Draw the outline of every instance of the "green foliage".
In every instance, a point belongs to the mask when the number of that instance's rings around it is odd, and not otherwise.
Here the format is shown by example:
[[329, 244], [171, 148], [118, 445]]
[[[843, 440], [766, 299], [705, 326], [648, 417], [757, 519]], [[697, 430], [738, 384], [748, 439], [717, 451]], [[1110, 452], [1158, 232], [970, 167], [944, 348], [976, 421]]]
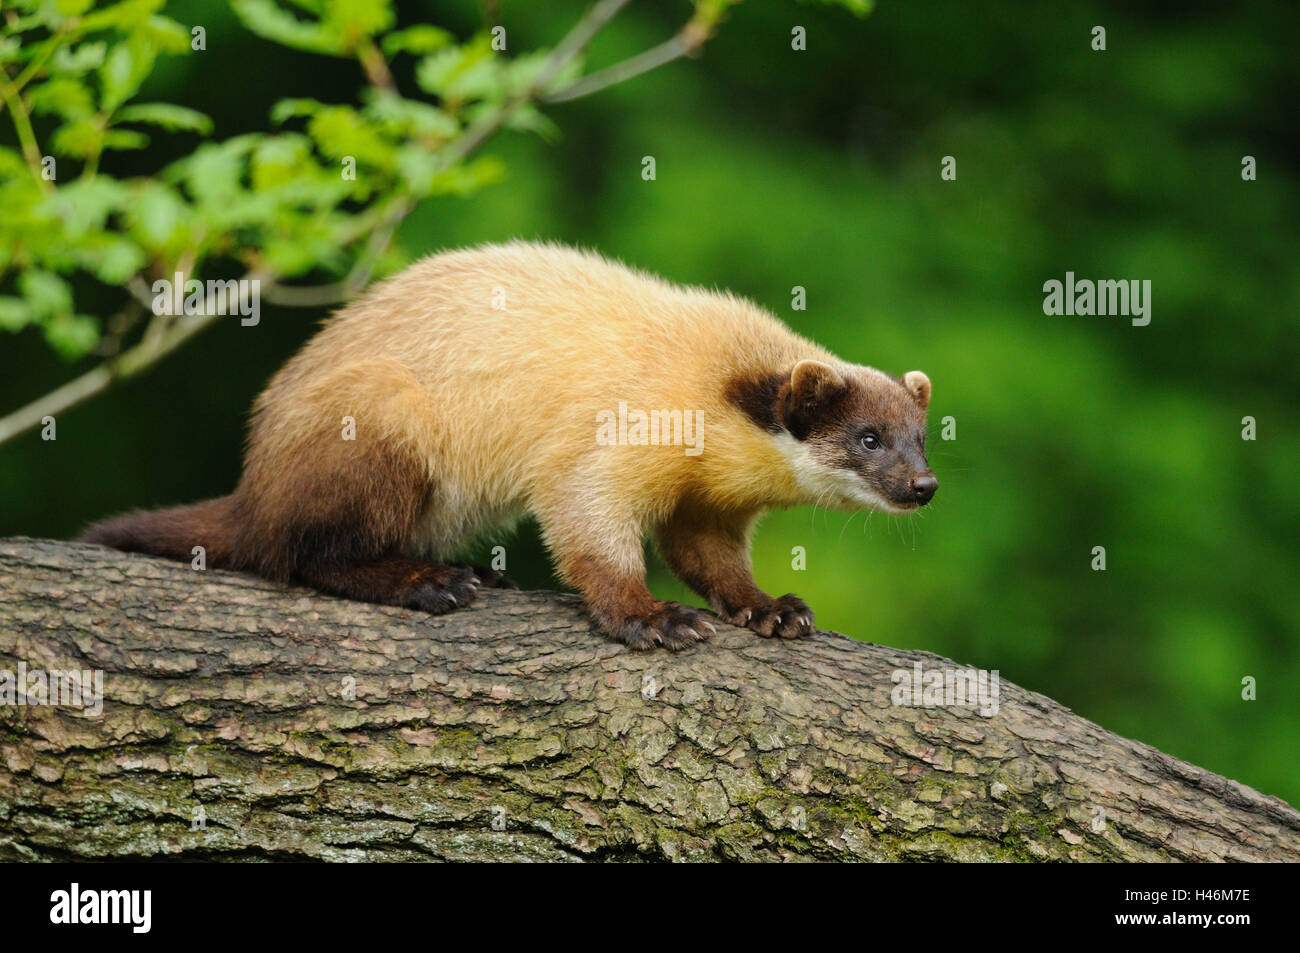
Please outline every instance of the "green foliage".
[[259, 35], [282, 45], [310, 52], [343, 57], [353, 56], [359, 46], [375, 35], [389, 30], [393, 24], [393, 15], [390, 3], [377, 0], [325, 0], [321, 2], [306, 2], [299, 0], [298, 5], [314, 16], [309, 19], [300, 18], [277, 4], [274, 0], [234, 0], [233, 7], [248, 28]]
[[[108, 286], [169, 276], [181, 269], [191, 278], [238, 263], [273, 281], [367, 270], [359, 259], [373, 230], [398, 219], [422, 199], [443, 195], [467, 196], [504, 178], [504, 166], [493, 158], [470, 159], [454, 146], [471, 126], [496, 118], [503, 127], [555, 139], [559, 131], [531, 102], [537, 95], [571, 82], [582, 72], [578, 56], [551, 70], [546, 48], [510, 56], [495, 49], [487, 32], [458, 41], [451, 31], [426, 23], [398, 28], [392, 0], [233, 0], [231, 8], [246, 30], [265, 41], [305, 53], [355, 60], [364, 83], [352, 102], [283, 99], [272, 107], [267, 131], [208, 141], [217, 131], [211, 118], [181, 102], [137, 101], [164, 59], [210, 57], [203, 28], [191, 28], [164, 14], [165, 0], [14, 0], [15, 14], [0, 20], [0, 100], [12, 123], [18, 149], [0, 145], [0, 295], [0, 327], [12, 332], [39, 326], [51, 346], [67, 359], [86, 356], [100, 345], [95, 319], [76, 314], [72, 294], [30, 299], [53, 279], [79, 288], [78, 271]], [[190, 153], [142, 174], [116, 178], [104, 166], [116, 154], [146, 151], [157, 137], [179, 137]], [[707, 37], [737, 0], [696, 0], [692, 24], [700, 38]], [[426, 98], [410, 98], [397, 89], [392, 60], [403, 62]], [[861, 13], [864, 0], [827, 0]], [[384, 252], [379, 269], [400, 264], [401, 256]], [[50, 277], [23, 282], [16, 276], [30, 271]]]
[[205, 136], [211, 132], [212, 124], [210, 119], [197, 111], [180, 106], [164, 103], [143, 103], [124, 107], [117, 112], [118, 122], [132, 122], [156, 125], [168, 131], [191, 131]]
[[391, 56], [401, 52], [416, 54], [428, 54], [444, 48], [455, 42], [452, 34], [436, 26], [421, 24], [402, 30], [395, 31], [384, 37], [381, 45], [384, 53]]
[[[365, 82], [353, 103], [286, 98], [273, 106], [268, 131], [206, 141], [216, 131], [210, 117], [178, 102], [135, 101], [165, 57], [209, 57], [202, 35], [163, 14], [163, 0], [94, 3], [89, 0], [19, 0], [17, 17], [0, 22], [0, 88], [19, 148], [0, 147], [0, 314], [0, 327], [10, 332], [37, 325], [55, 351], [67, 358], [85, 357], [99, 345], [98, 321], [76, 313], [72, 291], [80, 271], [109, 286], [170, 275], [183, 265], [191, 277], [233, 261], [278, 280], [316, 274], [338, 277], [354, 267], [371, 231], [430, 195], [466, 196], [503, 178], [505, 168], [495, 159], [443, 155], [471, 124], [515, 104], [505, 127], [553, 136], [556, 129], [530, 105], [513, 101], [534, 90], [547, 50], [513, 58], [494, 51], [486, 34], [459, 43], [450, 31], [424, 24], [397, 29], [391, 0], [237, 0], [232, 6], [243, 25], [258, 37], [298, 51], [356, 60]], [[144, 150], [157, 135], [187, 137], [193, 151], [144, 175], [116, 179], [102, 167], [106, 154]], [[429, 98], [409, 98], [396, 89], [389, 59], [410, 57], [418, 86]], [[579, 69], [575, 60], [552, 79], [568, 83]], [[390, 255], [380, 265], [389, 268], [401, 259]]]

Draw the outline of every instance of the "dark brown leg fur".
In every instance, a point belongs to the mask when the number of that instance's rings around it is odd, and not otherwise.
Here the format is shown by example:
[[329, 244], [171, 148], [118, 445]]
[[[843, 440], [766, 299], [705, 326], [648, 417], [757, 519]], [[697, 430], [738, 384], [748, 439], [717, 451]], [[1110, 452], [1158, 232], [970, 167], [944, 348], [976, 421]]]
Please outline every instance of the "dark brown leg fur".
[[[331, 427], [303, 444], [301, 454], [280, 453], [275, 460], [263, 462], [254, 448], [238, 493], [253, 500], [242, 553], [261, 574], [297, 580], [327, 593], [364, 601], [415, 608], [437, 614], [471, 605], [483, 580], [470, 568], [438, 564], [401, 554], [432, 489], [417, 455], [398, 444], [367, 439], [367, 418], [359, 418], [356, 441], [342, 441]], [[262, 479], [270, 467], [276, 471], [272, 480]]]
[[[383, 426], [396, 401], [422, 407], [422, 394], [400, 390], [380, 396], [348, 390], [348, 382], [383, 378], [362, 368], [344, 373], [339, 387], [329, 389], [343, 403], [314, 417], [312, 426], [278, 430], [276, 420], [265, 417], [267, 400], [260, 401], [241, 483], [233, 495], [187, 507], [132, 514], [92, 527], [82, 538], [122, 549], [189, 560], [192, 546], [206, 546], [209, 567], [248, 571], [278, 581], [298, 581], [334, 595], [440, 613], [471, 604], [481, 584], [501, 585], [502, 576], [488, 569], [482, 578], [469, 568], [441, 565], [401, 555], [433, 489], [419, 455]], [[342, 415], [355, 415], [355, 439], [344, 440], [340, 431]], [[282, 407], [297, 398], [279, 397]]]
[[409, 607], [435, 614], [440, 614], [468, 606], [475, 598], [482, 581], [468, 568], [442, 565], [395, 555], [367, 563], [339, 564], [328, 566], [314, 566], [296, 573], [301, 581], [324, 592], [356, 600]]
[[131, 514], [92, 527], [83, 539], [133, 551], [189, 560], [193, 546], [207, 547], [207, 566], [245, 571], [281, 582], [298, 581], [338, 596], [441, 613], [471, 604], [480, 585], [505, 585], [503, 577], [487, 568], [480, 577], [470, 568], [436, 564], [404, 555], [433, 491], [420, 440], [428, 438], [429, 397], [411, 371], [392, 361], [378, 360], [338, 365], [304, 351], [286, 365], [256, 402], [241, 484], [231, 496], [186, 507]]
[[651, 650], [657, 645], [677, 651], [704, 640], [716, 629], [703, 612], [680, 604], [656, 599], [647, 589], [643, 579], [615, 569], [599, 559], [586, 558], [576, 560], [566, 568], [565, 576], [585, 593], [588, 610], [602, 630], [611, 638], [639, 651]]
[[746, 513], [722, 514], [701, 507], [682, 506], [658, 531], [659, 550], [672, 570], [693, 589], [705, 598], [722, 617], [732, 624], [749, 628], [762, 636], [798, 637], [813, 632], [813, 612], [803, 601], [791, 593], [776, 599], [758, 588], [753, 579], [749, 554], [749, 533], [755, 515]]

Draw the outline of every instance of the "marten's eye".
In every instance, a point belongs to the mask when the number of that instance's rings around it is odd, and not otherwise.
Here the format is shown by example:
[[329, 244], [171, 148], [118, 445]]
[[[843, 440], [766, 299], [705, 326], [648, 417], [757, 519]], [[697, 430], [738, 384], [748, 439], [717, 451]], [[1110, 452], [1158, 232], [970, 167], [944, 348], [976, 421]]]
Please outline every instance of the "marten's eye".
[[879, 437], [874, 433], [869, 432], [861, 437], [860, 442], [864, 449], [871, 451], [879, 449], [882, 445]]

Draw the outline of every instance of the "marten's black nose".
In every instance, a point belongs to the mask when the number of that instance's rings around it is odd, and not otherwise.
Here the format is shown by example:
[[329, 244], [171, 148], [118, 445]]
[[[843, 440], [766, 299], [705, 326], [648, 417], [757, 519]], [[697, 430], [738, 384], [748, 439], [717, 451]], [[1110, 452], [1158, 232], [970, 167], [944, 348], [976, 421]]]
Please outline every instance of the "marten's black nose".
[[910, 482], [910, 486], [914, 499], [921, 505], [928, 503], [933, 497], [937, 489], [937, 479], [931, 474], [913, 478]]

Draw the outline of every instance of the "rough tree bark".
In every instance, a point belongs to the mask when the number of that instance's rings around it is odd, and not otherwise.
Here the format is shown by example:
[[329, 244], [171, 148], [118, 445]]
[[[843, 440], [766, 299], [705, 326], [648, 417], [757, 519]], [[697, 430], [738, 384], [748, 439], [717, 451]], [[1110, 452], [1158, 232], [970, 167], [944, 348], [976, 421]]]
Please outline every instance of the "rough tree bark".
[[862, 643], [827, 631], [790, 643], [721, 625], [712, 642], [681, 654], [636, 654], [597, 638], [572, 596], [489, 591], [475, 607], [442, 617], [333, 599], [251, 578], [73, 544], [16, 539], [0, 541], [0, 670], [104, 670], [103, 714], [54, 707], [0, 705], [0, 858], [690, 860], [1300, 860], [1300, 812], [1269, 796], [1105, 731], [1044, 697], [1002, 682], [999, 713], [989, 719], [968, 708], [912, 708], [891, 704], [892, 671], [954, 664], [937, 656]]

